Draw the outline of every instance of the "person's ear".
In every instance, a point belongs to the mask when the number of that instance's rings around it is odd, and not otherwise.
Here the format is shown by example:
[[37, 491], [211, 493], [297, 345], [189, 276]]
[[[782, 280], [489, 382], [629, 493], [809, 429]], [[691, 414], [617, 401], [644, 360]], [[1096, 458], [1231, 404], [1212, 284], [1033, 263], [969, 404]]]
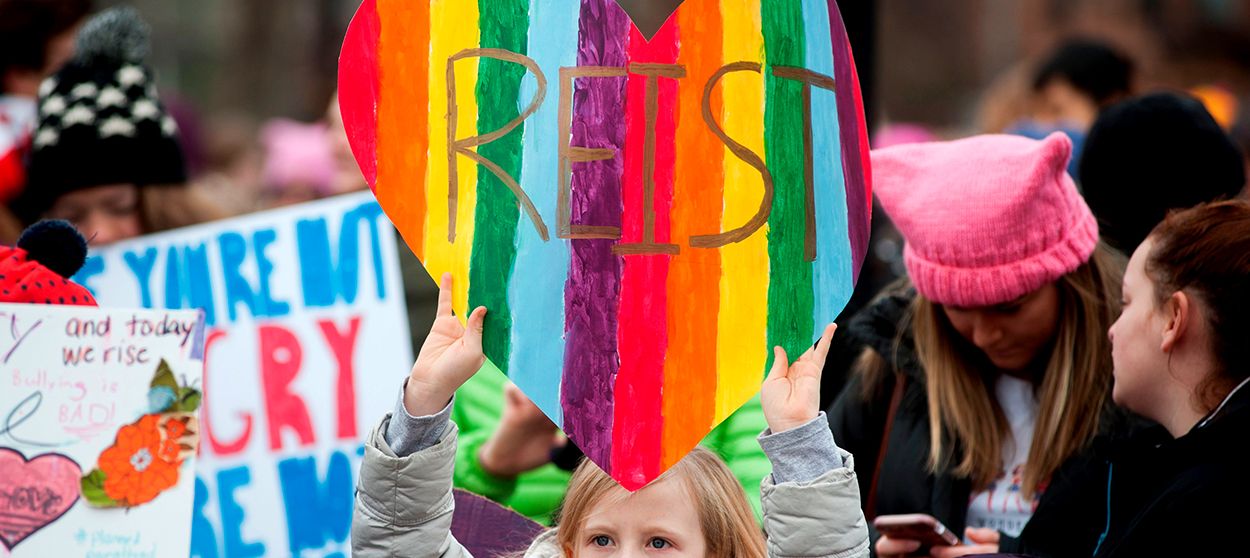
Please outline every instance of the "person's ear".
[[1184, 291], [1177, 291], [1168, 297], [1163, 306], [1164, 328], [1162, 332], [1161, 350], [1170, 353], [1186, 334], [1195, 316], [1193, 314], [1196, 309], [1190, 297]]

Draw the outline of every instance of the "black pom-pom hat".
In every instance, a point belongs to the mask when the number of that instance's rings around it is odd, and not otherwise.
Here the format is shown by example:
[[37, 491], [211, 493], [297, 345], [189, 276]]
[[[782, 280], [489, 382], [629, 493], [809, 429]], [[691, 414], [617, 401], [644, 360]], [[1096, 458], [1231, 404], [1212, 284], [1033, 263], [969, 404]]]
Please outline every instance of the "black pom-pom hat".
[[30, 222], [47, 211], [60, 195], [92, 187], [117, 184], [172, 185], [186, 183], [186, 172], [176, 124], [158, 98], [153, 74], [146, 64], [149, 29], [132, 8], [115, 8], [100, 13], [86, 23], [77, 38], [77, 50], [73, 59], [40, 86], [38, 106], [38, 123], [33, 135], [26, 190], [16, 204], [19, 214]]

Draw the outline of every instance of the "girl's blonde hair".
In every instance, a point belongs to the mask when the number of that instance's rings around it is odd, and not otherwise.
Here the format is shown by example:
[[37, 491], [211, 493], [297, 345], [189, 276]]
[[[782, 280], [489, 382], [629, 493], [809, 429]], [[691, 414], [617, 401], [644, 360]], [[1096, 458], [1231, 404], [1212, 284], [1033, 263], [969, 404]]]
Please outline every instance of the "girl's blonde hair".
[[[717, 454], [698, 447], [660, 476], [655, 482], [671, 478], [681, 481], [690, 497], [694, 499], [709, 556], [717, 558], [766, 558], [766, 550], [764, 536], [747, 501], [741, 485]], [[573, 555], [588, 515], [611, 493], [624, 490], [617, 482], [587, 458], [574, 472], [559, 517], [558, 543], [567, 556]]]
[[[1032, 498], [1064, 461], [1087, 446], [1098, 432], [1102, 412], [1110, 403], [1112, 360], [1107, 331], [1119, 313], [1124, 258], [1100, 243], [1089, 261], [1056, 282], [1059, 293], [1059, 321], [1052, 351], [1040, 380], [1038, 416], [1023, 473], [1022, 488], [1024, 498]], [[984, 357], [955, 331], [939, 305], [917, 295], [914, 302], [912, 327], [918, 357], [926, 375], [931, 447], [928, 465], [933, 472], [954, 462], [954, 475], [971, 479], [976, 490], [986, 489], [1002, 472], [1004, 444], [1010, 439], [1011, 430], [1004, 413], [992, 393], [992, 376]], [[963, 456], [954, 460], [952, 447], [958, 447]]]

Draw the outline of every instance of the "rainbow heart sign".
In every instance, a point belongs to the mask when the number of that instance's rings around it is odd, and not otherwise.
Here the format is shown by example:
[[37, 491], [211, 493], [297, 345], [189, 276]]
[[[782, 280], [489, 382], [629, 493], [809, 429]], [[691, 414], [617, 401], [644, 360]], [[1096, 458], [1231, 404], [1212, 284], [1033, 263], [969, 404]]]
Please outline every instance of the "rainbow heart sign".
[[716, 425], [756, 394], [776, 344], [797, 357], [848, 301], [867, 248], [871, 207], [868, 146], [857, 77], [842, 19], [833, 0], [685, 0], [648, 39], [614, 0], [364, 0], [347, 33], [339, 66], [340, 105], [354, 154], [386, 213], [432, 276], [454, 273], [454, 310], [463, 317], [471, 306], [487, 306], [486, 354], [597, 464], [630, 490], [642, 487], [684, 456]]

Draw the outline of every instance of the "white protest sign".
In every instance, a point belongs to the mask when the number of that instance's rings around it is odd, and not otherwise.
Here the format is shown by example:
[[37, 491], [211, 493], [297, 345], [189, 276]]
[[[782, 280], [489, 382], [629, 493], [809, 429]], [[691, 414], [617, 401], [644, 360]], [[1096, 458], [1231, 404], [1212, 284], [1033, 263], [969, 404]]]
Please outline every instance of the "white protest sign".
[[75, 278], [92, 290], [101, 305], [167, 308], [203, 308], [208, 323], [202, 445], [193, 518], [192, 555], [210, 558], [272, 556], [347, 556], [355, 482], [364, 439], [381, 414], [392, 407], [413, 360], [393, 229], [369, 191], [149, 236], [113, 245], [95, 252]]
[[95, 307], [0, 304], [0, 459], [0, 557], [147, 557], [185, 556], [190, 548], [197, 424], [195, 410], [200, 406], [205, 328], [200, 312], [99, 309]]

